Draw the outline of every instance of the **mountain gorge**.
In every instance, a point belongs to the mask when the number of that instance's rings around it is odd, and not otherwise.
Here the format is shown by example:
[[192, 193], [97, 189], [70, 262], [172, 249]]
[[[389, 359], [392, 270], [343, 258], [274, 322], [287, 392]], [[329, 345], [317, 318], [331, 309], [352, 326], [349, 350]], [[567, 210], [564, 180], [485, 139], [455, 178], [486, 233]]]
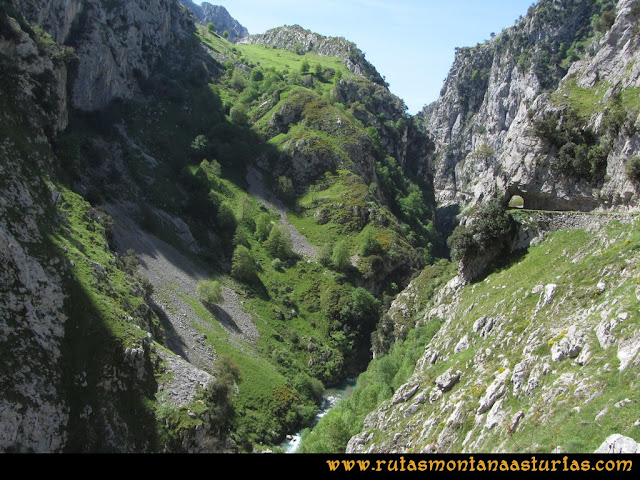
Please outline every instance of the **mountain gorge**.
[[[640, 174], [637, 46], [640, 6], [636, 0], [540, 0], [511, 28], [472, 48], [460, 48], [439, 99], [414, 118], [357, 46], [343, 38], [324, 37], [295, 24], [252, 36], [222, 7], [175, 0], [30, 2], [0, 1], [0, 183], [0, 257], [0, 450], [10, 452], [277, 452], [284, 436], [302, 430], [302, 452], [594, 451], [607, 440], [613, 449], [637, 449], [639, 362], [637, 191]], [[355, 392], [310, 430], [326, 388], [358, 376]]]
[[[635, 99], [637, 40], [636, 36], [638, 11], [634, 2], [540, 2], [531, 8], [528, 15], [484, 44], [457, 50], [455, 61], [439, 100], [422, 111], [420, 117], [437, 144], [435, 183], [439, 204], [473, 204], [496, 195], [521, 195], [530, 208], [570, 210], [617, 209], [638, 205], [634, 183], [625, 173], [625, 159], [636, 156], [634, 125], [638, 114]], [[569, 139], [559, 138], [571, 129], [581, 133]]]
[[175, 2], [86, 2], [58, 4], [2, 3], [3, 141], [2, 235], [8, 248], [3, 250], [2, 449], [8, 451], [254, 451], [276, 446], [285, 435], [313, 422], [323, 389], [359, 372], [369, 359], [369, 338], [383, 307], [442, 244], [433, 226], [434, 201], [428, 180], [406, 176], [403, 165], [419, 164], [433, 146], [406, 114], [402, 103], [382, 86], [352, 71], [348, 59], [309, 52], [302, 54], [262, 45], [234, 45]]

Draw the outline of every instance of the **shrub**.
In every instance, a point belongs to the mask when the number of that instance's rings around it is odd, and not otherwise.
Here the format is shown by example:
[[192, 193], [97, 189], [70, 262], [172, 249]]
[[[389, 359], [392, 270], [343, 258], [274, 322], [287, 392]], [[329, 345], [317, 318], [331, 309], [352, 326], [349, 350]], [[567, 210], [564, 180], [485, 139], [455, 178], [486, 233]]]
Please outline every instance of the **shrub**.
[[636, 183], [640, 183], [640, 156], [635, 156], [628, 159], [626, 163], [625, 171], [628, 178], [632, 181]]
[[382, 253], [382, 247], [380, 243], [377, 238], [375, 231], [371, 226], [367, 226], [364, 231], [364, 235], [362, 243], [360, 247], [360, 255], [365, 256], [374, 255]]
[[451, 250], [451, 255], [454, 260], [464, 260], [483, 253], [488, 250], [505, 248], [510, 242], [515, 231], [516, 226], [514, 221], [508, 213], [501, 199], [496, 198], [478, 210], [470, 219], [470, 226], [459, 225], [446, 242]]
[[277, 271], [282, 271], [284, 266], [284, 262], [279, 258], [275, 258], [272, 262], [271, 264], [273, 269]]
[[271, 217], [267, 214], [262, 214], [256, 219], [255, 234], [255, 238], [261, 242], [265, 241], [268, 237], [273, 226], [271, 221]]
[[483, 161], [495, 155], [495, 152], [486, 142], [475, 149], [471, 156], [476, 159]]
[[198, 296], [203, 303], [210, 305], [214, 305], [219, 303], [223, 301], [222, 290], [222, 286], [218, 281], [204, 280], [199, 282], [196, 291]]
[[339, 241], [334, 246], [331, 260], [334, 267], [338, 270], [345, 271], [351, 268], [350, 252], [348, 247], [345, 241]]
[[332, 249], [330, 244], [325, 244], [321, 246], [318, 252], [318, 260], [323, 266], [327, 267], [331, 265], [332, 257]]
[[246, 125], [248, 122], [248, 113], [244, 107], [238, 105], [231, 108], [229, 113], [231, 121], [237, 125]]
[[293, 255], [291, 240], [289, 231], [284, 226], [277, 226], [279, 227], [272, 228], [264, 245], [265, 249], [269, 252], [272, 257], [283, 259], [291, 258]]
[[255, 262], [248, 248], [242, 245], [238, 245], [235, 249], [232, 258], [232, 262], [231, 275], [238, 280], [247, 283], [254, 283], [258, 278], [255, 270], [256, 266]]
[[264, 75], [262, 71], [258, 69], [251, 71], [251, 75], [250, 78], [251, 80], [256, 82], [260, 82], [264, 79]]
[[605, 33], [607, 31], [612, 27], [615, 22], [615, 18], [616, 18], [614, 10], [605, 10], [596, 21], [594, 26], [597, 31], [601, 33]]
[[128, 249], [126, 253], [118, 257], [117, 258], [117, 266], [126, 273], [133, 276], [136, 272], [140, 264], [139, 259], [136, 253], [133, 249]]

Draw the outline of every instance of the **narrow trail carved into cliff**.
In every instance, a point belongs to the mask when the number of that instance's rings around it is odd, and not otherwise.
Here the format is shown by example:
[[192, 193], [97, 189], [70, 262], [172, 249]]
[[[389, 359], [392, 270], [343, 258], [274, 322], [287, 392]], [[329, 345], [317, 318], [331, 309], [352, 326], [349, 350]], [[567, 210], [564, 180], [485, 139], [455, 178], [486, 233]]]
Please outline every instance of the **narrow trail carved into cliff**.
[[304, 257], [313, 259], [317, 258], [317, 251], [316, 247], [310, 244], [305, 236], [300, 233], [287, 219], [287, 214], [288, 210], [284, 204], [273, 195], [264, 184], [264, 180], [261, 172], [250, 165], [247, 169], [247, 181], [249, 185], [249, 193], [254, 196], [264, 205], [268, 208], [275, 211], [280, 217], [281, 223], [286, 226], [291, 234], [292, 248], [295, 253]]

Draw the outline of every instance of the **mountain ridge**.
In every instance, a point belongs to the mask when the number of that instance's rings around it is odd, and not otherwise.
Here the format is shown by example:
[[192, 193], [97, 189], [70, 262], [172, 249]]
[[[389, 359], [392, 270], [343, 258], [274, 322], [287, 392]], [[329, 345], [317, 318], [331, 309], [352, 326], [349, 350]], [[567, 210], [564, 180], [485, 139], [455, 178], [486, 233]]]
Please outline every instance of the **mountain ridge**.
[[189, 0], [180, 0], [180, 3], [194, 13], [199, 22], [205, 25], [213, 23], [218, 33], [223, 34], [227, 32], [227, 39], [231, 42], [235, 43], [239, 40], [249, 35], [248, 30], [229, 14], [225, 7], [218, 5], [213, 5], [207, 2], [203, 2], [199, 5]]
[[365, 57], [364, 53], [353, 43], [342, 37], [327, 37], [310, 31], [298, 25], [272, 28], [263, 34], [251, 35], [240, 40], [241, 44], [259, 44], [288, 50], [301, 55], [310, 52], [325, 56], [335, 56], [343, 58], [348, 69], [360, 77], [367, 78], [378, 85], [388, 86], [376, 69]]

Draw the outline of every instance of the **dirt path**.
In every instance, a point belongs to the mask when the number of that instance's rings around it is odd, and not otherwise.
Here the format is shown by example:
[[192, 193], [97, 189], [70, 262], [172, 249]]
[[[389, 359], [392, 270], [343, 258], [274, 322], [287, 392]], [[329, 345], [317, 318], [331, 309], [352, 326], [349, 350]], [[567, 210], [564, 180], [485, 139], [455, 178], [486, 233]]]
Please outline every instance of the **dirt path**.
[[[162, 355], [174, 376], [170, 384], [162, 387], [165, 392], [169, 392], [168, 399], [179, 405], [193, 401], [197, 385], [210, 380], [215, 372], [214, 363], [217, 355], [198, 327], [211, 328], [208, 322], [202, 319], [183, 298], [188, 297], [195, 298], [199, 280], [210, 278], [209, 272], [157, 237], [144, 231], [133, 221], [130, 209], [125, 205], [110, 205], [104, 208], [114, 218], [114, 236], [118, 251], [123, 253], [131, 249], [135, 251], [140, 261], [141, 272], [155, 288], [150, 302], [165, 328], [166, 347], [180, 358], [174, 358], [166, 351]], [[259, 335], [251, 316], [243, 310], [237, 294], [226, 287], [222, 290], [224, 300], [213, 312], [229, 336], [229, 341], [243, 349], [246, 343], [255, 343]]]
[[294, 252], [306, 258], [317, 259], [317, 251], [316, 247], [310, 244], [306, 238], [292, 225], [288, 222], [287, 215], [288, 210], [281, 201], [276, 198], [265, 186], [263, 177], [260, 171], [253, 167], [249, 166], [247, 170], [247, 181], [249, 185], [249, 192], [268, 208], [275, 211], [280, 217], [281, 223], [287, 227], [291, 234], [292, 246]]

